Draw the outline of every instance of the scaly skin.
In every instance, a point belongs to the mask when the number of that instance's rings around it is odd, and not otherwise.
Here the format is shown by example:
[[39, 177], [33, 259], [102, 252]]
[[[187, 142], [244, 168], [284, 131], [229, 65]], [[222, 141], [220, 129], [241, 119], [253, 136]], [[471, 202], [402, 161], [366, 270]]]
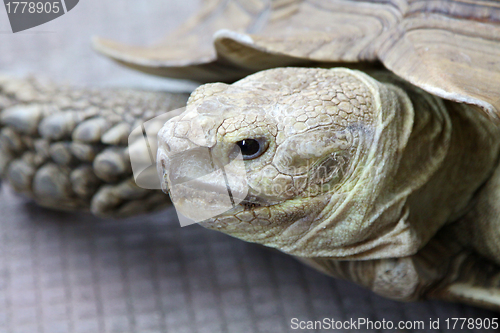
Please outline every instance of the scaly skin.
[[[445, 101], [429, 94], [387, 73], [373, 73], [374, 78], [361, 72], [341, 68], [329, 69], [280, 68], [254, 74], [232, 85], [212, 84], [202, 86], [192, 94], [185, 113], [168, 121], [160, 132], [159, 169], [178, 209], [192, 219], [224, 206], [223, 196], [214, 195], [214, 189], [224, 189], [226, 185], [214, 177], [206, 181], [208, 190], [175, 186], [185, 180], [198, 181], [197, 186], [203, 185], [199, 177], [210, 172], [210, 161], [201, 154], [188, 153], [205, 149], [222, 165], [229, 165], [236, 144], [249, 139], [256, 139], [266, 149], [261, 155], [244, 161], [248, 179], [233, 183], [236, 193], [248, 184], [248, 194], [242, 202], [224, 213], [203, 221], [202, 225], [243, 239], [279, 249], [335, 276], [344, 276], [388, 297], [401, 300], [435, 297], [464, 300], [456, 295], [450, 295], [449, 288], [460, 281], [484, 281], [479, 287], [492, 287], [499, 267], [484, 271], [467, 269], [464, 265], [473, 261], [476, 254], [469, 252], [452, 237], [435, 235], [448, 224], [450, 229], [472, 207], [475, 194], [491, 175], [497, 164], [500, 147], [500, 129], [471, 106]], [[500, 297], [497, 302], [471, 301], [476, 304], [493, 307], [500, 305]], [[367, 272], [362, 280], [345, 271]], [[352, 260], [344, 265], [351, 268], [342, 270], [337, 260]], [[230, 164], [225, 170], [227, 175], [235, 172]], [[434, 254], [439, 260], [425, 260]], [[437, 252], [440, 246], [448, 250]]]
[[51, 208], [69, 210], [90, 210], [97, 215], [107, 217], [120, 217], [133, 215], [162, 208], [169, 204], [168, 198], [159, 191], [151, 191], [138, 188], [133, 179], [127, 147], [130, 131], [144, 121], [184, 105], [188, 95], [120, 89], [81, 89], [65, 86], [56, 86], [51, 83], [28, 79], [0, 78], [0, 177], [6, 180], [15, 190], [32, 198], [39, 204]]

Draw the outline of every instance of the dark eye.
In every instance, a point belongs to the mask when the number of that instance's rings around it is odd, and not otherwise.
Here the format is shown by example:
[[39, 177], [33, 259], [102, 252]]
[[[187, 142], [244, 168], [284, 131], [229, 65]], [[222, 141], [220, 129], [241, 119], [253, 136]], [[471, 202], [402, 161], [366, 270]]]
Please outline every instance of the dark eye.
[[253, 159], [258, 157], [264, 153], [267, 147], [263, 139], [245, 139], [237, 142], [236, 143], [240, 149], [243, 156], [243, 159], [246, 160]]

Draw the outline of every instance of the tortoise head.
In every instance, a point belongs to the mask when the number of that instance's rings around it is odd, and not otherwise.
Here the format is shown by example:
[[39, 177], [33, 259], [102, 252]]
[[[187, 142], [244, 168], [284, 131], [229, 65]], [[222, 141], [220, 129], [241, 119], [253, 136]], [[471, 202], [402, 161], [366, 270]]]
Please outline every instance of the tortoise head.
[[342, 256], [342, 251], [369, 238], [395, 218], [393, 214], [402, 214], [392, 207], [392, 180], [399, 163], [399, 152], [409, 138], [413, 120], [412, 110], [397, 89], [380, 83], [363, 73], [346, 69], [278, 68], [257, 73], [231, 85], [218, 83], [201, 86], [191, 95], [185, 113], [167, 122], [159, 134], [158, 167], [165, 191], [169, 191], [177, 210], [208, 228], [218, 230], [248, 241], [260, 243], [300, 256]]

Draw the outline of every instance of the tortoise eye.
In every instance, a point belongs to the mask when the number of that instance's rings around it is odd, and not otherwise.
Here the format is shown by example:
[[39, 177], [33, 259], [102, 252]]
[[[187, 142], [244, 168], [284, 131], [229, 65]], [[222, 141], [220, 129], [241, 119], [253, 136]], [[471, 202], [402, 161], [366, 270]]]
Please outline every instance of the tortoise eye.
[[254, 159], [258, 157], [264, 153], [267, 148], [267, 145], [266, 145], [264, 140], [260, 139], [246, 139], [236, 142], [236, 144], [240, 149], [243, 156], [243, 159], [246, 160]]

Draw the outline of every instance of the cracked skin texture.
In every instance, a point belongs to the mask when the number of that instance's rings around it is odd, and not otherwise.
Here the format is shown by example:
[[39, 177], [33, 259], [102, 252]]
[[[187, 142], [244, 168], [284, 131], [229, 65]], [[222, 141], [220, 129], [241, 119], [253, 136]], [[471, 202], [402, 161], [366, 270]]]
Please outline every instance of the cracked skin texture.
[[[202, 86], [191, 95], [185, 113], [168, 121], [160, 132], [159, 169], [167, 188], [176, 175], [169, 167], [169, 159], [187, 150], [200, 147], [209, 148], [213, 155], [228, 163], [232, 147], [243, 139], [257, 139], [265, 143], [265, 153], [245, 162], [248, 190], [246, 198], [232, 209], [200, 223], [205, 227], [223, 232], [247, 241], [259, 243], [293, 255], [328, 274], [353, 280], [385, 296], [401, 300], [412, 300], [424, 297], [437, 297], [454, 300], [465, 300], [449, 291], [449, 284], [462, 279], [468, 281], [487, 276], [464, 268], [465, 263], [475, 259], [473, 252], [462, 253], [463, 248], [453, 234], [455, 225], [472, 206], [477, 192], [492, 174], [497, 164], [500, 146], [500, 129], [472, 106], [443, 100], [407, 83], [387, 72], [366, 73], [342, 68], [327, 69], [309, 68], [278, 68], [257, 73], [230, 85], [219, 83]], [[202, 209], [205, 195], [205, 205], [218, 205], [208, 193], [195, 194], [188, 192], [176, 205], [178, 209]], [[196, 159], [189, 162], [205, 166], [208, 160]], [[440, 248], [439, 260], [428, 258], [436, 254], [436, 248]], [[500, 262], [497, 252], [491, 259]], [[176, 163], [176, 171], [183, 166]], [[439, 230], [453, 230], [444, 234]]]

